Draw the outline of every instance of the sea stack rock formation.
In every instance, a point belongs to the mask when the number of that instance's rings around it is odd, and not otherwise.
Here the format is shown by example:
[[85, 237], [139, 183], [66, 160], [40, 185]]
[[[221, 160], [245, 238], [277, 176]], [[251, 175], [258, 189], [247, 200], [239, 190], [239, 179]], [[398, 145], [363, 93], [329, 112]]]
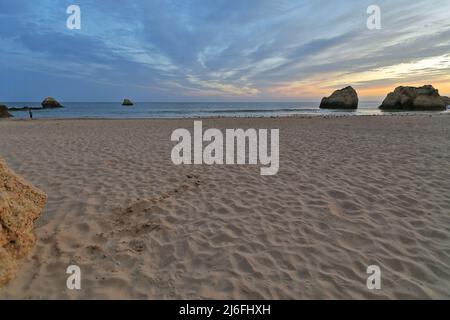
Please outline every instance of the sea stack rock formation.
[[8, 112], [8, 108], [4, 105], [1, 105], [0, 103], [0, 118], [8, 118], [13, 116]]
[[439, 93], [432, 85], [426, 85], [421, 87], [416, 87], [402, 86], [398, 87], [392, 92], [388, 94], [380, 107], [383, 110], [408, 110], [415, 111], [446, 110], [446, 105]]
[[133, 102], [132, 101], [128, 99], [124, 99], [122, 105], [125, 106], [133, 106]]
[[58, 101], [51, 97], [48, 97], [44, 99], [41, 104], [43, 108], [60, 108], [62, 107], [60, 103]]
[[447, 107], [448, 106], [450, 105], [450, 97], [444, 96], [442, 96], [442, 99]]
[[335, 91], [330, 97], [324, 97], [321, 102], [320, 107], [322, 109], [357, 109], [359, 100], [357, 93], [351, 86]]
[[18, 260], [29, 254], [35, 243], [35, 237], [33, 233], [33, 223], [40, 215], [44, 207], [46, 200], [45, 194], [32, 186], [7, 168], [4, 162], [0, 159], [0, 287], [5, 284], [14, 277], [17, 269]]

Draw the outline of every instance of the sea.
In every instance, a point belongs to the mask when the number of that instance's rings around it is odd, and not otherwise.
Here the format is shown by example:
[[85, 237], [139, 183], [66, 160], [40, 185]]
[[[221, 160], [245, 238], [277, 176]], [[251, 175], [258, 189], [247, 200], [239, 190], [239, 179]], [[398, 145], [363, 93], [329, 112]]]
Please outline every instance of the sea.
[[[318, 102], [305, 102], [137, 102], [132, 106], [122, 106], [120, 102], [61, 102], [64, 108], [53, 109], [33, 110], [33, 118], [59, 119], [82, 118], [121, 119], [131, 118], [135, 119], [146, 118], [186, 118], [221, 117], [276, 117], [302, 115], [309, 116], [322, 116], [326, 115], [341, 116], [382, 115], [391, 114], [391, 112], [384, 112], [378, 109], [381, 101], [372, 101], [360, 102], [356, 111], [320, 109]], [[13, 103], [6, 103], [8, 107], [40, 107], [40, 102], [15, 102]], [[28, 112], [20, 111], [15, 111], [11, 114], [16, 118], [29, 118]]]

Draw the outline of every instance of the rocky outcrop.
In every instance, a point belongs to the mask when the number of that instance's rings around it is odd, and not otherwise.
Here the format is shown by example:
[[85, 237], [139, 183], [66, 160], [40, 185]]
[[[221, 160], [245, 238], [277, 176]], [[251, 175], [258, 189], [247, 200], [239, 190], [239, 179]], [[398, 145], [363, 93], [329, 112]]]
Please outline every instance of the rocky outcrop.
[[44, 109], [41, 107], [11, 107], [7, 109], [10, 111], [27, 111], [40, 110]]
[[122, 105], [125, 106], [133, 106], [133, 102], [132, 101], [128, 99], [124, 99]]
[[445, 110], [446, 106], [437, 89], [430, 85], [426, 85], [421, 87], [416, 87], [402, 86], [398, 87], [392, 92], [387, 95], [380, 107], [383, 110], [406, 110], [416, 111], [424, 110], [422, 111], [435, 110]]
[[40, 215], [44, 207], [46, 199], [45, 194], [28, 183], [8, 169], [4, 162], [0, 160], [0, 286], [5, 284], [14, 277], [17, 269], [18, 261], [29, 253], [35, 244], [35, 237], [33, 233], [33, 223]]
[[447, 107], [448, 106], [450, 105], [450, 97], [444, 96], [441, 97]]
[[41, 104], [43, 108], [61, 108], [62, 106], [58, 101], [51, 97], [48, 97], [44, 99]]
[[8, 112], [8, 108], [4, 105], [1, 105], [0, 103], [0, 118], [8, 118], [13, 116]]
[[320, 107], [322, 109], [357, 109], [359, 100], [357, 93], [351, 86], [336, 91], [329, 97], [324, 97], [321, 102]]

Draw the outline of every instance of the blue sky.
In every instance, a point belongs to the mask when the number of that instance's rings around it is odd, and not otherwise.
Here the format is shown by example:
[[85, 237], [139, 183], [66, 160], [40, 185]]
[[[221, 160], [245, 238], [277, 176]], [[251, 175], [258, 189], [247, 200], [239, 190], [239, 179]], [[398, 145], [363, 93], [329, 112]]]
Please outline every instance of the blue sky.
[[[430, 0], [414, 2], [400, 0], [378, 1], [352, 0], [348, 1], [226, 0], [146, 0], [103, 1], [93, 0], [68, 1], [58, 0], [0, 0], [0, 62], [1, 68], [0, 101], [38, 101], [47, 96], [53, 96], [62, 101], [117, 101], [127, 96], [136, 101], [178, 101], [315, 100], [340, 87], [352, 84], [364, 99], [379, 98], [399, 84], [418, 85], [432, 83], [444, 94], [450, 95], [450, 0]], [[81, 7], [81, 30], [70, 30], [66, 28], [67, 8], [71, 3]], [[367, 30], [367, 6], [375, 4], [381, 8], [382, 30]]]

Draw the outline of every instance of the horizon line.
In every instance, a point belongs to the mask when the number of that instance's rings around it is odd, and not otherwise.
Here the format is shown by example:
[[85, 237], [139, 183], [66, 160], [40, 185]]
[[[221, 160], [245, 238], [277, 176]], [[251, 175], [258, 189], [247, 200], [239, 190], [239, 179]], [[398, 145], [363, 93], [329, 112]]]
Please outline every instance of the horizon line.
[[[231, 100], [227, 101], [221, 100], [214, 101], [214, 100], [203, 101], [199, 100], [192, 101], [186, 100], [170, 101], [172, 100], [156, 100], [150, 101], [136, 100], [132, 100], [133, 103], [306, 103], [304, 102], [311, 103], [320, 102], [322, 98], [321, 99], [307, 100], [239, 100]], [[57, 100], [61, 103], [122, 103], [122, 100], [106, 101], [79, 101]], [[5, 104], [12, 103], [41, 103], [42, 100], [38, 101], [4, 101]], [[360, 98], [359, 102], [377, 102], [385, 98], [380, 98], [382, 99], [362, 100]]]

